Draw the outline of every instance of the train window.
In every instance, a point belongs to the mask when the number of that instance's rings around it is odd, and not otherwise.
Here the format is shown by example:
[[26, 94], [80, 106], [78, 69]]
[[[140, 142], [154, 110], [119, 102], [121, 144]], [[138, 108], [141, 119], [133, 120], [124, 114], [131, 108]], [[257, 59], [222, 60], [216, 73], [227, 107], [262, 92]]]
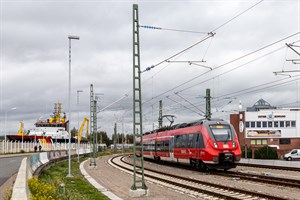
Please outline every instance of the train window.
[[187, 144], [188, 140], [187, 142], [188, 136], [189, 135], [182, 135], [183, 139], [182, 139], [180, 147], [182, 148], [186, 148], [187, 146]]
[[169, 141], [165, 141], [164, 144], [164, 151], [169, 151]]
[[223, 126], [214, 125], [210, 125], [210, 126], [213, 136], [216, 141], [222, 141], [224, 142], [232, 140], [233, 134], [232, 136], [232, 132], [230, 126], [226, 125], [227, 126], [221, 125]]
[[177, 135], [175, 138], [175, 148], [180, 148], [181, 147], [182, 139], [182, 135]]
[[198, 145], [196, 145], [200, 148], [205, 148], [203, 137], [202, 133], [198, 133], [200, 134], [197, 134], [198, 138]]
[[156, 151], [161, 151], [161, 143], [162, 142], [158, 141], [156, 143]]
[[187, 137], [188, 135], [188, 140], [187, 147], [189, 148], [193, 148], [194, 147], [193, 142], [193, 138], [194, 134], [188, 134]]

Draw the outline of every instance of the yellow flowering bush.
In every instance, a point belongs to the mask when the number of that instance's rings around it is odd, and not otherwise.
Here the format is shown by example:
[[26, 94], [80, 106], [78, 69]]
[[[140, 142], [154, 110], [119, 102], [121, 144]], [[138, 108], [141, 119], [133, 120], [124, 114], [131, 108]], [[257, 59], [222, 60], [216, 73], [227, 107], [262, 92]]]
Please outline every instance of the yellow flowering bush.
[[31, 200], [54, 200], [59, 199], [57, 194], [56, 191], [56, 187], [52, 185], [45, 183], [41, 182], [36, 178], [32, 178], [28, 180], [28, 185], [31, 192]]

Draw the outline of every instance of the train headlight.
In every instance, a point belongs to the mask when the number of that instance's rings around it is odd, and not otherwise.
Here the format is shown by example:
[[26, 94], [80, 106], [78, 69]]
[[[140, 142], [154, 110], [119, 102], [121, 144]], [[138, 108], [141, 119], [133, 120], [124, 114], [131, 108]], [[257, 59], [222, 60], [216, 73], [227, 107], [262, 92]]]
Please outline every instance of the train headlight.
[[236, 147], [236, 143], [234, 142], [232, 142], [232, 147], [235, 148]]
[[218, 148], [218, 146], [216, 142], [213, 143], [215, 148]]

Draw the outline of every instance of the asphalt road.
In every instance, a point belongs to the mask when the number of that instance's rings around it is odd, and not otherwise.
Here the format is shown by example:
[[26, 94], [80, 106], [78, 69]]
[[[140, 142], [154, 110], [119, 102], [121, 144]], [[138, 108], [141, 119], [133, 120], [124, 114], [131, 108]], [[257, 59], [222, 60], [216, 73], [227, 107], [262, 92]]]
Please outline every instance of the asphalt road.
[[22, 160], [25, 156], [24, 154], [23, 156], [11, 157], [0, 158], [0, 186], [1, 186], [13, 175], [18, 172]]

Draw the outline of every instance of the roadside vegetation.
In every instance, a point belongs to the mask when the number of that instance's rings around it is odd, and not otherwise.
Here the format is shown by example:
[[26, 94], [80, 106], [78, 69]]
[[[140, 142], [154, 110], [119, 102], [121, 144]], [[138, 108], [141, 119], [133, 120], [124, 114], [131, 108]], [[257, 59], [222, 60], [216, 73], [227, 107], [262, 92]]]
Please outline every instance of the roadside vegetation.
[[[84, 178], [80, 171], [79, 166], [81, 162], [89, 158], [88, 156], [80, 158], [79, 164], [76, 157], [71, 160], [71, 173], [74, 177], [66, 177], [68, 173], [68, 160], [63, 161], [52, 166], [48, 169], [43, 170], [38, 179], [36, 178], [29, 179], [28, 183], [31, 193], [31, 199], [34, 200], [85, 200], [85, 199], [92, 200], [107, 200], [108, 198], [102, 194]], [[97, 153], [97, 157], [107, 155], [113, 154], [114, 152], [112, 149]], [[123, 153], [119, 149], [117, 153]], [[127, 152], [131, 152], [133, 150], [127, 150]]]

